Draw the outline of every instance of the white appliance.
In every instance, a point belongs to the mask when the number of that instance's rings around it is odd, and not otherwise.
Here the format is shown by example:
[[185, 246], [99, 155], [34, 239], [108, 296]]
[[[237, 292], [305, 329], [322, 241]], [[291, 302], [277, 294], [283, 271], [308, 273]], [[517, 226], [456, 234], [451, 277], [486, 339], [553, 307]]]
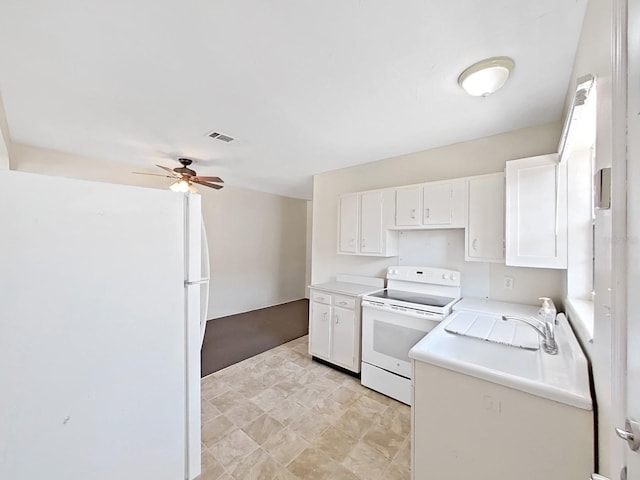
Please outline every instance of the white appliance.
[[362, 366], [361, 381], [363, 385], [407, 404], [411, 404], [411, 362], [408, 355], [410, 349], [450, 313], [452, 307], [460, 298], [460, 272], [428, 267], [395, 266], [387, 269], [387, 289], [364, 296], [362, 300]]
[[200, 312], [201, 264], [200, 197], [159, 190], [3, 171], [0, 175], [0, 366], [0, 478], [17, 480], [38, 478], [111, 480], [116, 479], [192, 479], [200, 474]]

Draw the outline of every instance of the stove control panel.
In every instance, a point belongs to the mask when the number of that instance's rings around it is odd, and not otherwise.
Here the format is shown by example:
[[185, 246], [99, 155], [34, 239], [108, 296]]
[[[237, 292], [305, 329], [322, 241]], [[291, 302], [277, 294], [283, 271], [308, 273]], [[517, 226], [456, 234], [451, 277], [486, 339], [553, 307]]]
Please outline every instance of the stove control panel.
[[388, 267], [387, 274], [387, 279], [428, 284], [459, 287], [460, 285], [460, 273], [456, 271], [429, 267], [399, 266]]

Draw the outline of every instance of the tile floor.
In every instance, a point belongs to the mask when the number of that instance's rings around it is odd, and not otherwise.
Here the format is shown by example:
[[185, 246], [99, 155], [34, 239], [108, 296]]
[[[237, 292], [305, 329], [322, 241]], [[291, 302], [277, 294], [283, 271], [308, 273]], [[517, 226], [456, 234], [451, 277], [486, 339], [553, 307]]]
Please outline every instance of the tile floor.
[[308, 354], [308, 337], [305, 336], [219, 371], [202, 379], [202, 480], [267, 480], [324, 479], [339, 480], [410, 479], [410, 408], [360, 385], [359, 380], [314, 361]]

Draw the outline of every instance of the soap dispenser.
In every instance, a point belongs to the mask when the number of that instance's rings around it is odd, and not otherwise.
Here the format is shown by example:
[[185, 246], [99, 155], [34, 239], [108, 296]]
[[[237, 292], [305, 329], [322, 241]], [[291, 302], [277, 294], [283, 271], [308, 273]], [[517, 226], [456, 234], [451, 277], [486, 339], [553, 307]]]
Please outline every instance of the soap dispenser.
[[543, 301], [542, 305], [538, 311], [538, 316], [540, 320], [544, 322], [548, 321], [553, 324], [557, 324], [557, 313], [556, 308], [551, 298], [545, 297], [541, 297], [538, 299]]

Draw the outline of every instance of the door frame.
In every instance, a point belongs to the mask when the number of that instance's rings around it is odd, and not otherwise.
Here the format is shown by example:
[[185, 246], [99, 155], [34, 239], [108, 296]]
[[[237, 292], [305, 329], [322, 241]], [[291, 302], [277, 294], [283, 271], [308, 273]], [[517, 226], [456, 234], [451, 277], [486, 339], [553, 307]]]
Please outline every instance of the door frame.
[[628, 60], [627, 56], [628, 8], [629, 0], [612, 0], [611, 97], [611, 187], [611, 230], [610, 234], [611, 250], [611, 336], [610, 340], [611, 376], [611, 425], [601, 425], [608, 430], [602, 432], [608, 441], [610, 472], [603, 472], [613, 479], [617, 479], [620, 471], [625, 464], [626, 444], [616, 437], [613, 427], [623, 426], [626, 409], [627, 309], [627, 297], [629, 293], [627, 279], [627, 157], [627, 107]]

